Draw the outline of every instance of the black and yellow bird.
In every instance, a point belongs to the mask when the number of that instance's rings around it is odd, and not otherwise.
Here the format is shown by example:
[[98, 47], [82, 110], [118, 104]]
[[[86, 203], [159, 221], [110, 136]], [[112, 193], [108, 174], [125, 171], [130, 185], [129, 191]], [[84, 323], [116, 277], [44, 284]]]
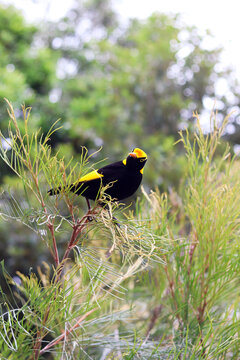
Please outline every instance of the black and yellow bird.
[[[73, 192], [86, 198], [89, 207], [89, 200], [97, 200], [100, 195], [100, 191], [102, 187], [106, 187], [104, 192], [114, 201], [122, 200], [131, 196], [136, 192], [142, 180], [144, 166], [147, 160], [147, 156], [145, 152], [139, 148], [135, 148], [124, 160], [112, 163], [89, 173], [82, 177], [72, 184], [66, 187], [69, 191]], [[65, 190], [59, 186], [58, 188], [49, 190], [48, 195], [55, 195]]]

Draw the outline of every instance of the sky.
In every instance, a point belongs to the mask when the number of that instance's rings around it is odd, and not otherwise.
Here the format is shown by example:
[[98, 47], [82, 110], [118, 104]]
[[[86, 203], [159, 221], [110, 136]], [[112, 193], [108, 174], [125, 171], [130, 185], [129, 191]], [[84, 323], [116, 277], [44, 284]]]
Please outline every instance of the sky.
[[[238, 28], [239, 20], [239, 8], [238, 1], [234, 0], [223, 1], [215, 0], [203, 0], [199, 1], [189, 0], [116, 0], [112, 2], [122, 18], [138, 17], [143, 19], [156, 11], [170, 13], [180, 13], [184, 22], [190, 25], [195, 25], [202, 31], [209, 29], [215, 37], [217, 45], [221, 45], [224, 49], [222, 57], [222, 62], [224, 66], [230, 65], [236, 73], [236, 75], [240, 80], [240, 62], [239, 39], [239, 32]], [[0, 1], [9, 4], [13, 4], [18, 8], [22, 9], [27, 19], [33, 22], [47, 18], [52, 20], [57, 19], [64, 15], [71, 6], [74, 0], [69, 0], [65, 1], [59, 0], [0, 0]]]
[[117, 7], [121, 14], [128, 14], [128, 16], [136, 16], [143, 18], [156, 11], [171, 13], [180, 13], [184, 21], [188, 24], [195, 25], [202, 31], [209, 29], [216, 39], [216, 44], [222, 45], [224, 49], [224, 52], [222, 60], [224, 64], [232, 65], [237, 72], [240, 79], [240, 62], [239, 39], [239, 30], [238, 26], [239, 22], [239, 3], [235, 0], [222, 1], [216, 0], [203, 0], [199, 1], [189, 0], [149, 0], [145, 1], [131, 0], [119, 0]]

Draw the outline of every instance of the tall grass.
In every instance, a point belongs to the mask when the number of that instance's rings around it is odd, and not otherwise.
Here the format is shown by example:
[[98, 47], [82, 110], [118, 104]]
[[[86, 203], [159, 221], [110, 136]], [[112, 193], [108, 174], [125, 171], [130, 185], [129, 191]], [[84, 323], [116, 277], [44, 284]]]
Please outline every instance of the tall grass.
[[[47, 189], [61, 185], [68, 185], [90, 169], [90, 158], [84, 148], [80, 161], [76, 164], [73, 159], [68, 163], [53, 152], [48, 144], [56, 124], [45, 137], [40, 133], [31, 133], [29, 129], [30, 109], [23, 108], [24, 126], [16, 119], [12, 106], [8, 102], [8, 109], [10, 118], [9, 133], [5, 139], [11, 148], [11, 154], [1, 146], [1, 157], [8, 164], [21, 180], [24, 191], [24, 202], [15, 192], [3, 193], [0, 202], [0, 215], [4, 221], [24, 224], [37, 234], [52, 255], [52, 263], [43, 263], [36, 273], [24, 274], [19, 273], [12, 279], [2, 265], [2, 272], [9, 287], [8, 296], [1, 291], [0, 341], [1, 357], [11, 359], [44, 359], [107, 359], [239, 359], [239, 257], [240, 203], [238, 167], [238, 160], [230, 156], [228, 144], [222, 156], [216, 154], [227, 120], [219, 128], [214, 117], [212, 134], [205, 136], [202, 131], [196, 114], [196, 130], [193, 137], [186, 131], [180, 133], [180, 139], [185, 149], [187, 166], [179, 194], [172, 190], [167, 194], [161, 194], [158, 190], [148, 193], [142, 188], [141, 198], [136, 204], [136, 211], [131, 211], [121, 205], [112, 203], [102, 194], [108, 208], [99, 207], [97, 202], [86, 214], [80, 208], [77, 196], [66, 191], [55, 198], [48, 198]], [[112, 218], [117, 216], [120, 227]]]

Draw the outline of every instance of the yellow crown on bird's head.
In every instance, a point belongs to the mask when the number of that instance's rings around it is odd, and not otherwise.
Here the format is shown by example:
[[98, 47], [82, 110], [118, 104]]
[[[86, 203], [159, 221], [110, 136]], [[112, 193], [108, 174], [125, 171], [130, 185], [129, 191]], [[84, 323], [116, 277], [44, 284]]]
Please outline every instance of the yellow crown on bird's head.
[[[134, 148], [134, 150], [127, 155], [129, 156], [122, 161], [125, 166], [127, 163], [127, 158], [132, 158], [139, 159], [140, 162], [144, 162], [144, 164], [143, 163], [142, 168], [144, 165], [147, 160], [147, 155], [144, 151], [139, 148]], [[143, 170], [143, 169], [141, 169], [140, 171], [142, 174]]]
[[146, 158], [147, 160], [147, 155], [144, 151], [139, 148], [135, 148], [130, 154], [129, 152], [129, 155], [134, 157], [141, 158]]

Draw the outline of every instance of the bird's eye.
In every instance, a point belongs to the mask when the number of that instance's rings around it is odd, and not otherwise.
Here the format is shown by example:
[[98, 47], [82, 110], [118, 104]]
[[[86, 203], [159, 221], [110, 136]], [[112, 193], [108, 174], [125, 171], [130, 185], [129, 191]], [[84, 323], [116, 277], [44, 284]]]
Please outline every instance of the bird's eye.
[[145, 160], [145, 158], [141, 159], [140, 158], [140, 162], [144, 162]]

